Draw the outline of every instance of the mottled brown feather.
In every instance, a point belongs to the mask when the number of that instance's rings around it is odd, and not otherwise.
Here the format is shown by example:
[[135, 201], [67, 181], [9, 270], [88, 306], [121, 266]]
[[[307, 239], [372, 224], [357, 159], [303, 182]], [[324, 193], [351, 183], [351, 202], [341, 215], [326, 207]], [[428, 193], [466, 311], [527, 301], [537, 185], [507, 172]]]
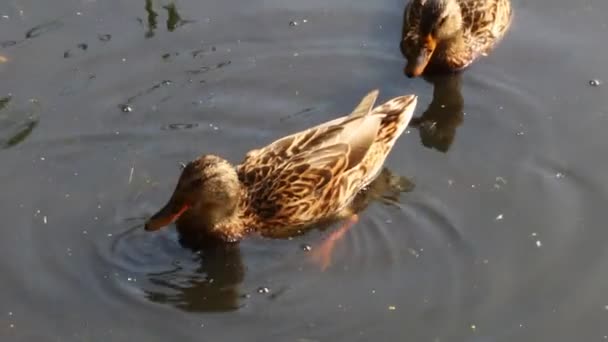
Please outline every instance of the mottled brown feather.
[[419, 55], [422, 37], [422, 26], [435, 25], [439, 23], [423, 23], [423, 8], [427, 3], [450, 2], [455, 2], [461, 13], [443, 13], [453, 15], [460, 15], [462, 19], [462, 26], [457, 35], [447, 40], [438, 42], [437, 47], [430, 60], [427, 69], [432, 70], [460, 70], [467, 67], [481, 55], [489, 53], [503, 37], [511, 24], [512, 16], [512, 10], [510, 0], [442, 0], [438, 1], [424, 0], [411, 0], [406, 7], [404, 13], [401, 47], [403, 54], [409, 59]]
[[[279, 236], [293, 228], [297, 229], [339, 216], [342, 210], [348, 206], [354, 197], [378, 175], [389, 152], [410, 121], [417, 99], [412, 95], [398, 97], [372, 109], [378, 94], [377, 90], [369, 93], [350, 114], [274, 141], [265, 147], [248, 152], [242, 163], [231, 170], [224, 166], [228, 162], [217, 162], [214, 156], [203, 156], [187, 166], [188, 174], [182, 173], [172, 200], [188, 203], [191, 208], [178, 221], [178, 230], [181, 222], [189, 230], [201, 229], [210, 234], [225, 240], [238, 240], [249, 231], [256, 231], [265, 236]], [[194, 184], [183, 180], [194, 178], [209, 179], [219, 184], [223, 183], [232, 188], [241, 187], [235, 197], [234, 210], [221, 212], [224, 216], [212, 215], [208, 210], [216, 211], [232, 204], [213, 200], [213, 194], [206, 191], [207, 182], [199, 181], [196, 189], [180, 188], [180, 184]], [[214, 168], [216, 177], [208, 178], [203, 169], [198, 177], [193, 170], [206, 163], [220, 163], [222, 167]], [[205, 194], [205, 199], [196, 199], [197, 191]], [[181, 207], [170, 201], [168, 207]], [[191, 228], [204, 221], [203, 227]], [[219, 203], [224, 203], [219, 207], [215, 206]]]

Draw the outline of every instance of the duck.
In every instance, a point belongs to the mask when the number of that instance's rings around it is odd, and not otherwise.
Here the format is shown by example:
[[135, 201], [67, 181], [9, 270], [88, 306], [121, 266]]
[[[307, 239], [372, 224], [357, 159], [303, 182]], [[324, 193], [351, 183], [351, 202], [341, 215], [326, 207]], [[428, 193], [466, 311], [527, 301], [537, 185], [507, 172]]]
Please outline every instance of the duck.
[[[279, 139], [263, 147], [249, 151], [239, 165], [234, 166], [226, 160], [214, 154], [205, 154], [186, 164], [167, 203], [146, 221], [144, 227], [146, 231], [156, 231], [174, 222], [179, 233], [186, 236], [196, 236], [220, 242], [237, 242], [246, 236], [255, 233], [264, 237], [282, 238], [301, 233], [307, 228], [322, 223], [346, 219], [346, 223], [340, 230], [339, 236], [357, 221], [357, 216], [351, 205], [357, 194], [364, 190], [382, 172], [384, 163], [390, 151], [409, 123], [417, 103], [417, 95], [398, 96], [374, 108], [379, 92], [376, 88], [365, 96], [350, 114], [329, 121]], [[321, 259], [327, 259], [328, 252], [321, 249]]]
[[442, 71], [455, 72], [465, 69], [479, 57], [487, 55], [501, 40], [510, 27], [513, 15], [510, 0], [411, 0], [406, 7], [404, 13], [402, 39], [400, 44], [401, 50], [407, 61], [404, 72], [407, 77], [417, 77], [426, 72]]

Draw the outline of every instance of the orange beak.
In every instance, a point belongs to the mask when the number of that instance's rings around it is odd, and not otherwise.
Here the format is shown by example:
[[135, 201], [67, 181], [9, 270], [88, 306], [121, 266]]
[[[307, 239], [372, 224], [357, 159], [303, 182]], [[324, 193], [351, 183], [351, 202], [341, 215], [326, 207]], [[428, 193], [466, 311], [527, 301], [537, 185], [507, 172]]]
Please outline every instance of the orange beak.
[[179, 218], [186, 210], [190, 209], [190, 205], [181, 203], [176, 203], [173, 197], [164, 207], [150, 218], [146, 223], [144, 227], [146, 231], [155, 231], [161, 228], [170, 224]]
[[430, 34], [424, 37], [419, 54], [411, 58], [408, 58], [408, 61], [404, 71], [407, 77], [417, 77], [421, 75], [424, 71], [429, 62], [434, 51], [436, 47], [437, 42]]

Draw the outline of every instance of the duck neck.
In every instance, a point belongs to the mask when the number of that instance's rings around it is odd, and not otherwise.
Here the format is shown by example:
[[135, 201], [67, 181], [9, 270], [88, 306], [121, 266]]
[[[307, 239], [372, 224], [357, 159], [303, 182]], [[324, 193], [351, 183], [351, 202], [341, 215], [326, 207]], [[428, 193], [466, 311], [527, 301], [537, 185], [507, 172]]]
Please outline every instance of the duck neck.
[[236, 241], [242, 238], [247, 233], [250, 228], [245, 216], [245, 212], [247, 196], [246, 192], [243, 186], [241, 186], [239, 191], [232, 202], [233, 203], [227, 203], [221, 208], [211, 211], [207, 222], [211, 232], [214, 234], [220, 235], [225, 241]]

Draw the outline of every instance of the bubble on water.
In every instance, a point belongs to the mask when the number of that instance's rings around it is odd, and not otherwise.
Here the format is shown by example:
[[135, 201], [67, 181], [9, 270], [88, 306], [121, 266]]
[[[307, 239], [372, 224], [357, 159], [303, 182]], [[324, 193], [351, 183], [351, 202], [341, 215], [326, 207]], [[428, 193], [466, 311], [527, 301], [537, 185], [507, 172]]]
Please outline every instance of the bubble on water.
[[601, 85], [602, 83], [602, 81], [598, 79], [592, 79], [590, 80], [589, 81], [589, 85], [592, 86], [596, 87]]
[[261, 294], [266, 294], [270, 292], [270, 289], [267, 287], [259, 287], [257, 290], [258, 293]]
[[308, 244], [302, 244], [300, 247], [303, 251], [308, 252], [312, 250], [312, 247]]
[[124, 113], [129, 113], [133, 111], [133, 109], [130, 105], [126, 104], [120, 104], [119, 106], [120, 110]]

